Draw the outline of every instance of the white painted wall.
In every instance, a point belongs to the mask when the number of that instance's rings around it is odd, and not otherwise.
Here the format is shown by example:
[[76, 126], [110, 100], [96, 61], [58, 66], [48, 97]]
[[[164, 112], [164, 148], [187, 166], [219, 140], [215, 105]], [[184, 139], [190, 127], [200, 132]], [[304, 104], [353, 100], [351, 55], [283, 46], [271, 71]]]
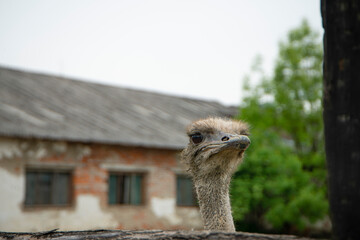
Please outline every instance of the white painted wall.
[[181, 219], [180, 217], [176, 215], [175, 206], [176, 208], [176, 200], [173, 198], [161, 198], [153, 197], [151, 200], [151, 209], [156, 216], [160, 218], [164, 218], [168, 220], [171, 224], [176, 225], [177, 225], [181, 223]]
[[0, 168], [0, 227], [0, 231], [13, 231], [19, 229], [19, 220], [22, 216], [21, 208], [24, 195], [24, 179], [23, 175], [17, 176], [10, 173], [4, 169]]

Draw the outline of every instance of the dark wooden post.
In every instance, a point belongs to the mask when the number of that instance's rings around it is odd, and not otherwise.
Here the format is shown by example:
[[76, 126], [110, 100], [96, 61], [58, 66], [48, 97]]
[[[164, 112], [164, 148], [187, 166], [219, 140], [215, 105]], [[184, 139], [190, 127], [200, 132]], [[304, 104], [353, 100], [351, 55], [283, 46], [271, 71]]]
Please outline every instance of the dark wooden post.
[[324, 40], [324, 98], [323, 96], [326, 154], [329, 182], [329, 191], [330, 209], [333, 226], [334, 239], [360, 239], [360, 0], [321, 0], [321, 6], [323, 25], [325, 31]]

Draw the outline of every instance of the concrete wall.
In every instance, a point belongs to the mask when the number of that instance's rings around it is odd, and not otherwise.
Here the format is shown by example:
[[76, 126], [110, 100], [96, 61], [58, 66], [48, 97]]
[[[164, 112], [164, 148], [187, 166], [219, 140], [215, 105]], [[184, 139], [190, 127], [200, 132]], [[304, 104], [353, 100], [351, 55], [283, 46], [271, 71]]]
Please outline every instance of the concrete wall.
[[[0, 231], [40, 231], [58, 228], [62, 230], [79, 230], [103, 228], [110, 229], [202, 229], [202, 224], [198, 208], [194, 207], [176, 207], [176, 173], [181, 171], [176, 158], [178, 152], [171, 150], [150, 149], [146, 148], [62, 142], [57, 141], [31, 140], [8, 138], [0, 138]], [[70, 169], [73, 174], [73, 202], [71, 206], [65, 207], [24, 207], [25, 187], [25, 171], [26, 167], [49, 169]], [[145, 204], [140, 206], [118, 205], [109, 206], [107, 202], [108, 178], [110, 171], [139, 171], [145, 173]]]

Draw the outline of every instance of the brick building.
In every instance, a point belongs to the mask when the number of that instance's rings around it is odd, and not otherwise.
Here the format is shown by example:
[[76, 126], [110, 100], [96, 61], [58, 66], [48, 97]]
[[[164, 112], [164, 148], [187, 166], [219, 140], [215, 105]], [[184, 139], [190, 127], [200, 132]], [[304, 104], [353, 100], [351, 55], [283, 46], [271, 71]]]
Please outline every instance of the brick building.
[[0, 231], [38, 231], [59, 228], [63, 230], [74, 230], [102, 228], [131, 229], [200, 229], [202, 225], [192, 188], [192, 184], [178, 160], [178, 153], [186, 145], [185, 126], [194, 120], [209, 116], [233, 116], [237, 109], [212, 102], [102, 85], [0, 67]]

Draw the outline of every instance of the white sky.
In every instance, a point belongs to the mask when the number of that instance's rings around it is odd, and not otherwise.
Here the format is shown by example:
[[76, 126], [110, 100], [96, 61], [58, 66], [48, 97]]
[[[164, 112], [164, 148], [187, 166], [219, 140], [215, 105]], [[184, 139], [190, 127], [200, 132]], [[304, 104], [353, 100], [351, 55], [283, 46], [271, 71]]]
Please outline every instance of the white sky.
[[0, 65], [70, 77], [77, 79], [195, 98], [218, 101], [224, 104], [238, 105], [241, 100], [242, 79], [249, 70], [255, 56], [259, 54], [263, 56], [265, 70], [270, 73], [277, 55], [279, 41], [285, 38], [289, 30], [300, 25], [302, 19], [306, 17], [312, 27], [322, 34], [319, 0], [160, 0], [28, 0], [0, 0]]

